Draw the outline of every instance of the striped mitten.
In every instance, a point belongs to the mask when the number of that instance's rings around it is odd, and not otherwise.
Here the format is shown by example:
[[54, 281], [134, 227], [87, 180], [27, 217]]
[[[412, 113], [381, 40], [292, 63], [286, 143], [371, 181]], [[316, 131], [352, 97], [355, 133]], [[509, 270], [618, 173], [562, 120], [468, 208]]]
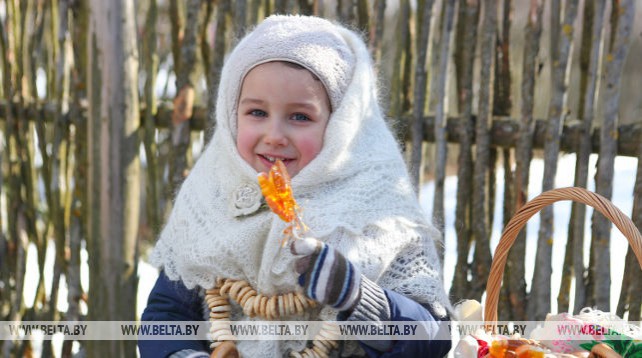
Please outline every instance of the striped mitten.
[[361, 274], [355, 266], [339, 252], [322, 242], [312, 238], [293, 240], [291, 248], [292, 254], [304, 256], [297, 260], [295, 269], [299, 275], [299, 283], [304, 289], [305, 295], [321, 303], [329, 305], [341, 311], [351, 310], [359, 300], [360, 292]]

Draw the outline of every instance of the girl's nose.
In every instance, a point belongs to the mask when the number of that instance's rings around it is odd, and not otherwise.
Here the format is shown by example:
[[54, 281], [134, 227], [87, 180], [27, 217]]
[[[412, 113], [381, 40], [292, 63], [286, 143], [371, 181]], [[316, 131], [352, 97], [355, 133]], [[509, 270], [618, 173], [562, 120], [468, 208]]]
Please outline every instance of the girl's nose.
[[276, 119], [271, 121], [270, 125], [268, 127], [264, 137], [264, 140], [266, 144], [277, 146], [287, 146], [287, 137], [283, 125], [280, 120]]

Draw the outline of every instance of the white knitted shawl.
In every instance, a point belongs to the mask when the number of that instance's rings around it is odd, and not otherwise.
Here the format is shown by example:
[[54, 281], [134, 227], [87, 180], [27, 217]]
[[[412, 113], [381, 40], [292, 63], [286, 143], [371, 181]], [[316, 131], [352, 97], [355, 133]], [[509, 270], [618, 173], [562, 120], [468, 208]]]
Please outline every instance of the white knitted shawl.
[[[243, 77], [255, 65], [269, 61], [284, 60], [299, 63], [319, 76], [326, 87], [333, 107], [321, 152], [292, 179], [293, 192], [303, 211], [303, 219], [310, 229], [309, 235], [324, 241], [341, 252], [361, 269], [363, 274], [383, 287], [396, 291], [424, 304], [429, 304], [437, 315], [443, 316], [450, 307], [440, 276], [440, 268], [434, 241], [439, 236], [420, 208], [397, 144], [386, 124], [377, 101], [376, 81], [369, 53], [358, 34], [323, 19], [298, 16], [270, 16], [241, 41], [230, 55], [223, 69], [216, 109], [217, 127], [213, 137], [179, 191], [173, 210], [151, 255], [151, 262], [173, 280], [181, 279], [187, 287], [211, 288], [217, 276], [246, 280], [261, 293], [269, 295], [297, 290], [297, 285], [292, 263], [294, 258], [287, 249], [278, 249], [285, 223], [263, 206], [256, 172], [241, 158], [235, 145], [236, 125], [236, 106]], [[239, 342], [241, 351], [273, 355], [267, 347], [249, 348]], [[282, 351], [286, 345], [282, 341], [260, 342]]]

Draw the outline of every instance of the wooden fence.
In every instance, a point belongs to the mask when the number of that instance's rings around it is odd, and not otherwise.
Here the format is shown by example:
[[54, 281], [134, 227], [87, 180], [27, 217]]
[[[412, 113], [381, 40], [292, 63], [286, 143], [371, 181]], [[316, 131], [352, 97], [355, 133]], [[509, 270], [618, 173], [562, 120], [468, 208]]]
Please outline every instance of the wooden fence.
[[[313, 14], [341, 21], [363, 32], [377, 64], [384, 90], [383, 103], [401, 142], [405, 143], [414, 183], [418, 188], [426, 173], [434, 182], [433, 216], [436, 223], [445, 223], [445, 183], [447, 168], [455, 168], [458, 179], [454, 227], [441, 227], [443, 233], [455, 229], [457, 257], [450, 298], [481, 298], [491, 262], [491, 230], [495, 205], [503, 206], [504, 223], [529, 195], [529, 168], [535, 152], [545, 161], [542, 190], [553, 189], [560, 152], [576, 152], [575, 186], [587, 187], [590, 153], [599, 154], [595, 191], [609, 198], [612, 194], [615, 156], [642, 156], [642, 123], [621, 108], [637, 96], [624, 90], [627, 77], [642, 74], [641, 64], [626, 59], [634, 40], [635, 1], [523, 0], [416, 0], [380, 0], [294, 1], [290, 0], [206, 1], [1, 0], [0, 5], [0, 48], [2, 65], [0, 95], [0, 190], [0, 313], [3, 321], [56, 320], [134, 320], [138, 263], [155, 239], [171, 206], [172, 198], [214, 127], [210, 113], [225, 54], [252, 25], [271, 13]], [[610, 224], [600, 214], [593, 214], [591, 227], [585, 227], [586, 208], [573, 204], [557, 306], [562, 312], [588, 306], [610, 310]], [[526, 291], [525, 242], [522, 234], [510, 253], [500, 304], [500, 319], [538, 320], [551, 310], [553, 211], [542, 211], [532, 285]], [[628, 251], [616, 314], [634, 321], [640, 321], [642, 275], [632, 253]], [[79, 342], [89, 356], [133, 356], [135, 342]], [[631, 217], [642, 228], [642, 161], [638, 161]], [[32, 353], [30, 341], [4, 341], [2, 356], [24, 356]], [[36, 255], [38, 278], [27, 277], [27, 251]], [[494, 200], [499, 167], [506, 185], [501, 203]], [[88, 263], [90, 288], [81, 285], [80, 267]], [[590, 261], [584, 262], [584, 236], [591, 231]], [[35, 282], [34, 301], [25, 299], [26, 279]], [[43, 342], [41, 357], [54, 355], [50, 341]], [[60, 356], [71, 356], [73, 342], [65, 340]], [[48, 247], [56, 254], [52, 267], [45, 266]], [[60, 297], [61, 286], [67, 287], [68, 297]], [[84, 249], [89, 261], [80, 261]]]

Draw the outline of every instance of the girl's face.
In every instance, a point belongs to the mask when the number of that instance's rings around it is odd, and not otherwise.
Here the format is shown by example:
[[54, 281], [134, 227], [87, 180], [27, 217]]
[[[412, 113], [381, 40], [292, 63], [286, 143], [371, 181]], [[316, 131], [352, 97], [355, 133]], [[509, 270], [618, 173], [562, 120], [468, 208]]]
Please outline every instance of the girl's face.
[[258, 172], [268, 172], [276, 159], [281, 159], [285, 165], [290, 176], [294, 176], [311, 161], [315, 158], [322, 148], [324, 134], [330, 115], [330, 102], [322, 83], [307, 70], [297, 68], [282, 62], [269, 62], [257, 66], [250, 70], [243, 81], [238, 106], [237, 129], [237, 148], [242, 158]]

